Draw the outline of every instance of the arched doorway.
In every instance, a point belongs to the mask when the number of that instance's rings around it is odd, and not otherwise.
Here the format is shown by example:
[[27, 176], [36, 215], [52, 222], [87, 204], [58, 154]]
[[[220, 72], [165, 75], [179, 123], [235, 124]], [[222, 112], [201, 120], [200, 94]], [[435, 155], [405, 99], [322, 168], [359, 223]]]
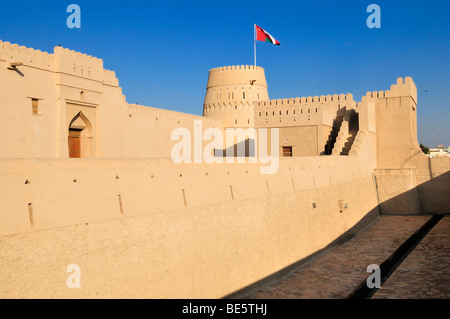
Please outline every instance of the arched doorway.
[[83, 113], [84, 112], [79, 112], [72, 120], [69, 125], [68, 140], [68, 144], [69, 158], [88, 158], [94, 156], [93, 151], [93, 146], [92, 125]]

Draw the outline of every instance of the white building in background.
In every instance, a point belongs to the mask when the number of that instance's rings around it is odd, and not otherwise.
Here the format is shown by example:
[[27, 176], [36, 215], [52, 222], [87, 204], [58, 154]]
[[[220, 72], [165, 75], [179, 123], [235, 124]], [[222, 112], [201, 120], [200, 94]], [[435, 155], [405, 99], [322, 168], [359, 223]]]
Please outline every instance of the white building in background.
[[430, 149], [430, 151], [429, 156], [432, 158], [437, 156], [441, 156], [446, 155], [450, 157], [450, 145], [448, 148], [444, 148], [444, 146], [443, 145], [439, 145], [435, 148]]

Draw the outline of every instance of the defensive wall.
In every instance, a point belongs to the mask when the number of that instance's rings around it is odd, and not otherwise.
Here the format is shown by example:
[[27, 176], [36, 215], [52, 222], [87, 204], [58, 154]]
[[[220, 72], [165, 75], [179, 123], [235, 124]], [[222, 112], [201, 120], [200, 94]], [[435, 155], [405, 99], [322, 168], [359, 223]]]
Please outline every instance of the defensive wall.
[[[257, 281], [325, 247], [356, 224], [369, 213], [372, 218], [378, 213], [376, 196], [371, 167], [352, 157], [306, 157], [281, 159], [279, 172], [274, 175], [261, 175], [259, 164], [176, 165], [169, 160], [103, 160], [99, 159], [63, 160], [0, 160], [1, 209], [0, 214], [0, 297], [8, 298], [221, 298]], [[76, 264], [81, 267], [81, 289], [67, 289], [67, 265]]]
[[[351, 95], [327, 96], [280, 100], [258, 97], [267, 87], [262, 67], [221, 67], [211, 71], [207, 92], [214, 92], [205, 99], [204, 112], [209, 112], [209, 106], [224, 105], [232, 112], [239, 112], [235, 102], [223, 101], [225, 91], [213, 91], [222, 86], [242, 95], [243, 123], [252, 115], [255, 128], [281, 128], [280, 141], [306, 134], [287, 130], [306, 127], [310, 124], [336, 127], [342, 149], [349, 132], [349, 110], [358, 113], [358, 130], [348, 156], [311, 156], [280, 158], [278, 173], [262, 176], [260, 169], [263, 164], [176, 164], [168, 157], [171, 148], [170, 133], [177, 127], [193, 130], [195, 120], [202, 120], [203, 129], [237, 127], [233, 113], [225, 120], [222, 115], [206, 118], [127, 103], [114, 72], [103, 70], [103, 61], [58, 47], [51, 55], [0, 41], [0, 106], [5, 116], [0, 143], [0, 298], [221, 298], [254, 283], [324, 248], [348, 232], [352, 233], [380, 214], [404, 214], [449, 213], [450, 165], [448, 157], [429, 158], [422, 154], [417, 142], [417, 90], [411, 78], [400, 79], [387, 91], [369, 93], [357, 104]], [[83, 159], [68, 159], [68, 130], [83, 129]], [[66, 284], [68, 265], [77, 264], [81, 269], [81, 289], [69, 289]], [[235, 83], [230, 78], [217, 76], [226, 72], [241, 79]], [[337, 116], [348, 124], [335, 125]], [[38, 113], [34, 114], [34, 101], [38, 100]], [[225, 111], [211, 108], [211, 113]]]
[[[0, 104], [5, 117], [0, 129], [0, 158], [68, 158], [68, 133], [70, 129], [81, 129], [81, 158], [168, 158], [175, 142], [171, 142], [171, 134], [174, 129], [182, 127], [190, 130], [193, 137], [194, 120], [202, 120], [204, 130], [210, 127], [223, 128], [220, 120], [127, 103], [114, 72], [103, 69], [103, 60], [60, 47], [55, 47], [52, 54], [0, 41]], [[19, 62], [19, 66], [11, 67]]]

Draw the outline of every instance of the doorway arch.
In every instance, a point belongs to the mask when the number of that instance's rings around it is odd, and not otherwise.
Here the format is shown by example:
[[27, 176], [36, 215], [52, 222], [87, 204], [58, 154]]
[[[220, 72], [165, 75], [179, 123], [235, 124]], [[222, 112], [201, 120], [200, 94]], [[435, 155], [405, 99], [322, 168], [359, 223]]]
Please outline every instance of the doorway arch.
[[94, 151], [94, 142], [93, 129], [92, 125], [88, 119], [83, 113], [84, 112], [79, 112], [71, 121], [69, 125], [68, 132], [68, 144], [69, 158], [90, 158], [95, 156]]

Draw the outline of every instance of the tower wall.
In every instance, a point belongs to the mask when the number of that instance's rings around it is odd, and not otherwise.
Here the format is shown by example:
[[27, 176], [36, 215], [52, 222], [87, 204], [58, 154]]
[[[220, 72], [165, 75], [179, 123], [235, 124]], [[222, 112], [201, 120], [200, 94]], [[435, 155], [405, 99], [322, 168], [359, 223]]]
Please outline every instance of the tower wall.
[[419, 146], [417, 139], [417, 89], [411, 77], [398, 79], [396, 84], [392, 85], [389, 91], [367, 92], [367, 100], [371, 100], [375, 103], [376, 149], [377, 167], [374, 171], [380, 205], [381, 214], [393, 214], [416, 215], [426, 213], [449, 213], [448, 191], [450, 183], [450, 176], [449, 172], [450, 162], [448, 158], [431, 158], [424, 155]]
[[231, 66], [212, 69], [209, 73], [209, 77], [204, 105], [203, 116], [221, 119], [224, 121], [224, 127], [247, 127], [254, 126], [254, 101], [269, 99], [264, 69], [260, 67], [250, 66]]
[[368, 92], [367, 95], [375, 100], [375, 109], [377, 140], [377, 160], [379, 168], [409, 168], [413, 167], [412, 158], [421, 152], [417, 139], [417, 89], [411, 77], [397, 79], [397, 84], [391, 86], [391, 90], [375, 92]]

